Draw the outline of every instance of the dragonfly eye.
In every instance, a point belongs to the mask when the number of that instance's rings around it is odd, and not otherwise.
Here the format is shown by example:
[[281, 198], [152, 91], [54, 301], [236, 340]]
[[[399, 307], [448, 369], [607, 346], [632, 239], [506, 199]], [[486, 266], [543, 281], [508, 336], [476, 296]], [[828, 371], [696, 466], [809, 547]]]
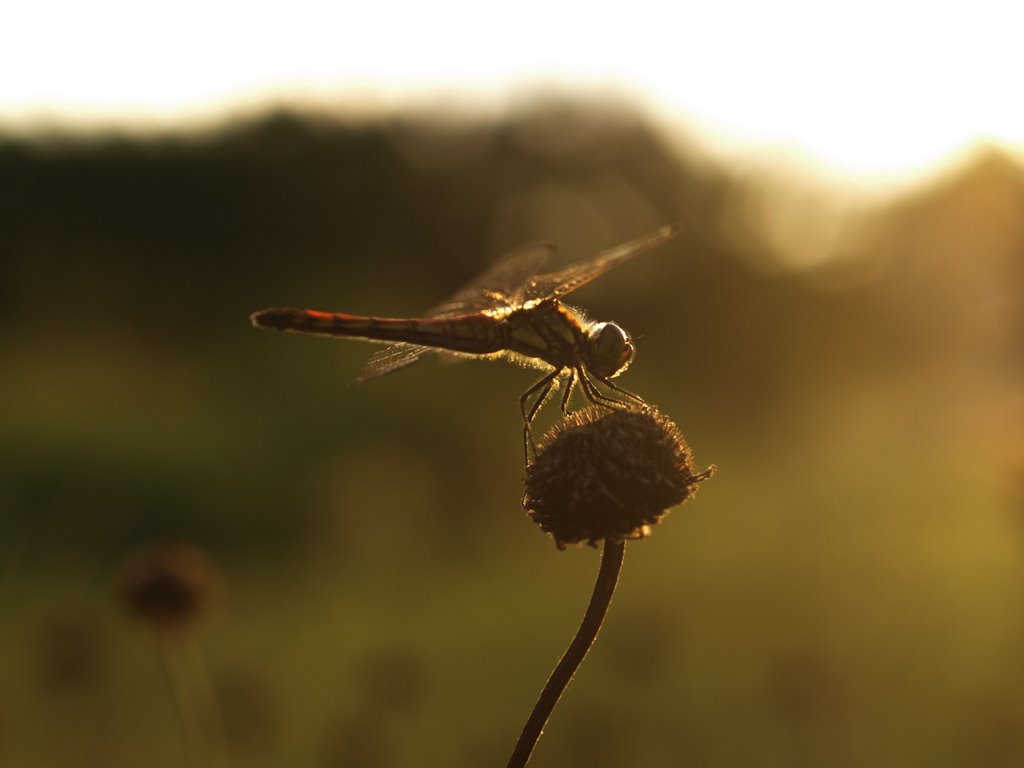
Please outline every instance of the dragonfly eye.
[[634, 347], [627, 332], [615, 323], [597, 323], [588, 335], [587, 366], [595, 375], [604, 378], [611, 378], [623, 372], [631, 362], [634, 352]]

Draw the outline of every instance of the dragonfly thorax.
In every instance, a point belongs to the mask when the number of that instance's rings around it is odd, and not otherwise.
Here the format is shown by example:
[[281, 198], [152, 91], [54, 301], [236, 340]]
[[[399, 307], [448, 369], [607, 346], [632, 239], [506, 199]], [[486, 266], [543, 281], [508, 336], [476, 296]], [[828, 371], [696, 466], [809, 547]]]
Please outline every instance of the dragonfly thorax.
[[625, 371], [632, 360], [635, 349], [628, 333], [620, 326], [611, 322], [601, 322], [595, 324], [588, 332], [583, 352], [585, 365], [592, 373], [603, 379], [611, 378]]

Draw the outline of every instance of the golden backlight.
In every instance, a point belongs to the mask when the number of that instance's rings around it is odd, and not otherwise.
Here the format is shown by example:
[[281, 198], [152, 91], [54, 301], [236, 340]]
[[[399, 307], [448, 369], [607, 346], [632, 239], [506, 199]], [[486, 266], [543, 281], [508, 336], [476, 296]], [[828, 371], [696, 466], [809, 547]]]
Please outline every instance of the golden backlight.
[[1011, 5], [985, 2], [932, 5], [875, 1], [848, 5], [794, 1], [766, 4], [733, 1], [698, 5], [636, 2], [610, 13], [583, 3], [548, 4], [530, 0], [499, 16], [465, 0], [430, 3], [348, 4], [304, 2], [271, 8], [236, 1], [213, 4], [184, 0], [168, 14], [117, 0], [96, 3], [20, 4], [0, 48], [0, 70], [19, 76], [0, 78], [0, 130], [36, 130], [41, 126], [172, 126], [218, 119], [270, 102], [325, 105], [350, 111], [390, 109], [447, 95], [470, 109], [500, 110], [532, 88], [610, 90], [658, 110], [671, 128], [736, 161], [773, 159], [786, 167], [859, 182], [906, 181], [981, 140], [1020, 149], [1024, 142], [1024, 114], [1014, 93], [1022, 57]]
[[[602, 631], [539, 741], [533, 768], [1024, 766], [1024, 112], [1019, 94], [1022, 25], [990, 3], [650, 3], [277, 3], [36, 0], [0, 13], [0, 767], [504, 766], [556, 659], [577, 625], [600, 567], [595, 550], [560, 545], [600, 538], [589, 509], [628, 539], [624, 574]], [[400, 342], [449, 331], [439, 349], [485, 356], [493, 349], [588, 371], [654, 404], [670, 422], [590, 411], [580, 382], [562, 417], [563, 386], [533, 416], [538, 461], [525, 468], [523, 395], [542, 378], [536, 370], [435, 355], [399, 373], [412, 350], [361, 347], [343, 340], [256, 332], [249, 313], [264, 325]], [[615, 268], [599, 253], [677, 222], [679, 235]], [[714, 466], [716, 475], [642, 541], [637, 538]], [[471, 318], [419, 320], [455, 293]], [[461, 288], [510, 252], [515, 270]], [[509, 291], [525, 313], [494, 331]]]

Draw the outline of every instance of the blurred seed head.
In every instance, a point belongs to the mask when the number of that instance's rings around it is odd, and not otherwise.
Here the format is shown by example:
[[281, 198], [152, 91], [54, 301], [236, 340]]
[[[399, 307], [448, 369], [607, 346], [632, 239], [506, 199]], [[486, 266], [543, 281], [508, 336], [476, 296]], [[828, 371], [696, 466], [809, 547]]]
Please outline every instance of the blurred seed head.
[[186, 632], [208, 613], [218, 600], [221, 592], [221, 580], [214, 563], [200, 550], [190, 545], [159, 545], [145, 548], [128, 557], [121, 571], [118, 592], [123, 607], [130, 616], [161, 631]]
[[650, 534], [650, 527], [660, 521], [667, 511], [692, 496], [698, 484], [712, 475], [716, 467], [694, 474], [691, 451], [675, 424], [654, 409], [610, 409], [594, 406], [569, 415], [545, 434], [538, 445], [537, 456], [527, 469], [524, 506], [531, 518], [545, 531], [552, 534], [559, 549], [585, 541], [594, 547], [599, 540], [642, 538]]
[[59, 612], [48, 617], [33, 632], [31, 653], [33, 657], [37, 680], [42, 690], [48, 693], [68, 693], [88, 690], [100, 684], [104, 675], [108, 670], [109, 644], [99, 621], [91, 614], [75, 610]]

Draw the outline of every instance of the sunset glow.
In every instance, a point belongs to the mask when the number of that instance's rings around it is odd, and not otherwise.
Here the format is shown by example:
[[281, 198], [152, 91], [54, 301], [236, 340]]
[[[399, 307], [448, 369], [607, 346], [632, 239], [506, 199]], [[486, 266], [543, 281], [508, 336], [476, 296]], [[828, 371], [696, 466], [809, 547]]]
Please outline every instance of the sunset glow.
[[286, 6], [190, 0], [160, 8], [117, 0], [94, 3], [46, 2], [20, 5], [0, 37], [0, 130], [37, 130], [40, 126], [165, 127], [219, 119], [269, 103], [313, 104], [360, 112], [429, 104], [438, 97], [477, 110], [499, 110], [535, 89], [608, 93], [637, 102], [714, 152], [777, 157], [853, 179], [894, 178], [920, 171], [979, 142], [998, 143], [1019, 152], [1024, 145], [1024, 114], [1015, 95], [1017, 74], [1024, 70], [1012, 3], [931, 4], [874, 2], [840, 5], [791, 1], [767, 5], [734, 1], [674, 9], [644, 0], [613, 12], [571, 2], [557, 6], [528, 0], [498, 17], [488, 7], [451, 0], [427, 5], [398, 2], [353, 6], [304, 0]]

